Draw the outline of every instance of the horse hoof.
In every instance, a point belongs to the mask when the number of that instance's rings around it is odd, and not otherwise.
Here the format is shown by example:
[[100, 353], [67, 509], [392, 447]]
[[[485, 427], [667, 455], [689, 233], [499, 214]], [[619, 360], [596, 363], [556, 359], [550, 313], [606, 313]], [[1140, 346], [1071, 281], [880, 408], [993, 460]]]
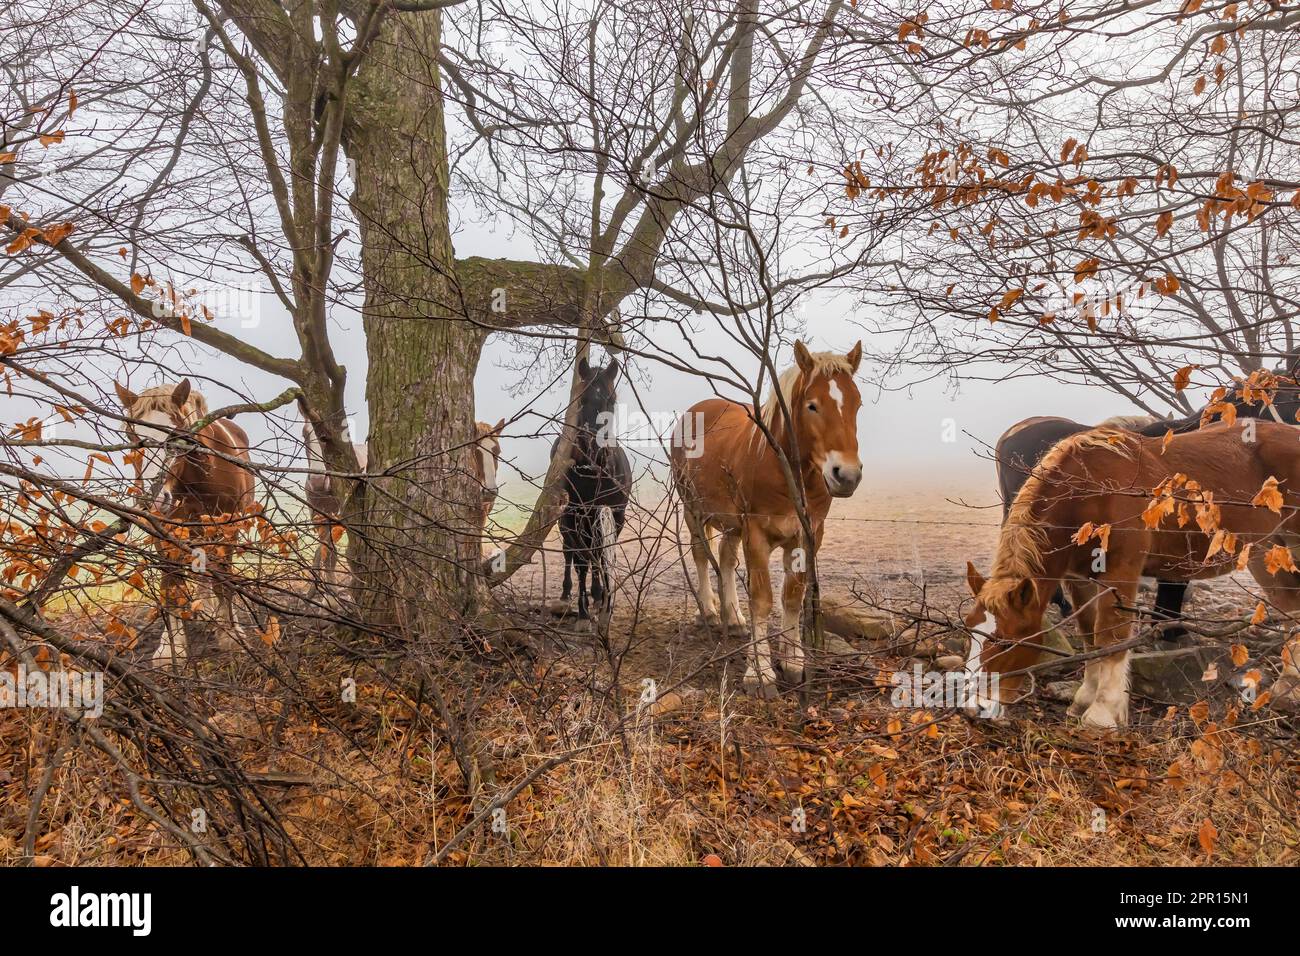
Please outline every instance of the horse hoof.
[[571, 602], [564, 599], [558, 599], [551, 602], [549, 606], [550, 613], [555, 616], [564, 616], [571, 612]]
[[1088, 709], [1090, 705], [1076, 700], [1071, 703], [1067, 709], [1067, 715], [1074, 718], [1082, 718]]
[[717, 612], [707, 613], [702, 615], [697, 613], [695, 620], [696, 624], [715, 629], [721, 627], [721, 619]]
[[803, 683], [805, 674], [803, 666], [783, 665], [781, 667], [782, 674], [787, 682], [794, 685], [798, 685]]
[[746, 674], [743, 680], [743, 687], [746, 694], [756, 699], [771, 700], [779, 696], [779, 691], [774, 674], [764, 681], [754, 674]]
[[1083, 714], [1081, 720], [1082, 726], [1106, 730], [1116, 730], [1120, 723], [1110, 710], [1095, 701]]
[[726, 634], [733, 637], [746, 636], [750, 633], [747, 623], [742, 620], [729, 622], [726, 626]]

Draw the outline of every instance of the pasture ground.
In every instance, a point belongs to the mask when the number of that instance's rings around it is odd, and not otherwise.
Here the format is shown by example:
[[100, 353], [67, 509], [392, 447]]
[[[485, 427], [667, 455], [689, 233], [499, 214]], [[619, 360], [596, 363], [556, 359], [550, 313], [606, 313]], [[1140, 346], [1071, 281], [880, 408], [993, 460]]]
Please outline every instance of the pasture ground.
[[[427, 687], [394, 655], [342, 655], [332, 632], [304, 618], [286, 622], [276, 642], [253, 642], [249, 652], [193, 661], [183, 675], [166, 675], [228, 743], [310, 863], [416, 865], [439, 856], [444, 863], [889, 865], [1290, 864], [1300, 863], [1300, 761], [1296, 719], [1265, 707], [1256, 709], [1210, 682], [1200, 702], [1134, 699], [1131, 729], [1112, 735], [1083, 731], [1065, 718], [1063, 702], [1038, 694], [1005, 720], [978, 720], [948, 711], [893, 707], [891, 674], [957, 651], [953, 624], [965, 599], [964, 564], [988, 565], [1000, 515], [990, 488], [944, 494], [917, 487], [866, 493], [834, 506], [820, 565], [825, 594], [890, 625], [818, 656], [807, 686], [768, 703], [739, 694], [742, 638], [718, 638], [695, 623], [694, 600], [685, 584], [676, 515], [635, 514], [623, 538], [617, 611], [606, 633], [549, 613], [563, 566], [557, 550], [512, 578], [492, 616], [500, 623], [452, 672], [465, 675], [451, 706], [471, 724], [482, 793], [468, 797], [465, 771], [440, 732], [429, 737]], [[100, 753], [84, 749], [55, 769], [34, 842], [40, 864], [179, 864], [189, 857], [126, 793], [127, 786]], [[0, 712], [0, 864], [21, 859], [30, 793], [46, 772], [40, 740], [53, 732], [50, 715], [36, 711]], [[1188, 613], [1206, 621], [1242, 620], [1255, 606], [1240, 581], [1195, 586]], [[1269, 683], [1277, 654], [1266, 633], [1238, 636]], [[494, 795], [519, 788], [500, 815], [448, 846]], [[295, 661], [293, 694], [269, 676], [288, 657]], [[340, 680], [356, 679], [356, 703], [339, 700]], [[86, 614], [85, 629], [103, 628], [96, 614]]]

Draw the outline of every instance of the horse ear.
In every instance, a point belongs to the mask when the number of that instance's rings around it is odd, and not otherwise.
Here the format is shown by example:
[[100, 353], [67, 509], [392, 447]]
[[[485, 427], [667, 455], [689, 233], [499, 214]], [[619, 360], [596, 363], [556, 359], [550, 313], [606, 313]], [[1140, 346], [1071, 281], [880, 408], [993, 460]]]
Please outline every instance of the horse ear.
[[1016, 606], [1022, 608], [1029, 608], [1033, 604], [1036, 597], [1036, 586], [1033, 578], [1024, 578], [1019, 583], [1015, 591], [1012, 593]]
[[587, 381], [591, 375], [591, 366], [585, 353], [580, 356], [577, 367], [579, 376], [583, 381]]
[[611, 385], [614, 383], [621, 369], [620, 365], [616, 359], [611, 356], [609, 365], [604, 370], [604, 375]]
[[125, 386], [115, 381], [115, 390], [119, 401], [125, 410], [130, 411], [134, 406], [138, 400], [138, 395]]
[[967, 582], [974, 596], [978, 597], [984, 586], [985, 580], [974, 567], [973, 563], [968, 561], [966, 570]]
[[799, 368], [806, 373], [810, 373], [814, 367], [814, 363], [810, 352], [801, 340], [796, 340], [794, 347], [795, 358]]
[[188, 378], [184, 378], [174, 389], [171, 396], [173, 402], [178, 409], [183, 407], [190, 396], [191, 390], [191, 384]]
[[862, 355], [862, 343], [860, 339], [848, 354], [847, 359], [853, 372], [856, 373], [859, 367]]

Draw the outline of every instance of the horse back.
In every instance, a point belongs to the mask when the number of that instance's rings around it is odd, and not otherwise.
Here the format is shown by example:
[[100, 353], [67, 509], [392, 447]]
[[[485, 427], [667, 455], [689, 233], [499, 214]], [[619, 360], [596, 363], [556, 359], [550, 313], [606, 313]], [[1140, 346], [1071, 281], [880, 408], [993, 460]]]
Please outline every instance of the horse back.
[[[200, 488], [205, 507], [224, 512], [244, 510], [253, 504], [254, 476], [246, 465], [251, 465], [250, 444], [246, 431], [231, 419], [219, 419], [209, 424], [198, 433], [197, 437], [201, 444], [217, 454], [210, 455]], [[244, 461], [243, 467], [231, 458]]]
[[1065, 418], [1039, 416], [1025, 419], [1010, 427], [999, 439], [995, 447], [995, 462], [1000, 495], [1003, 502], [1004, 519], [1015, 497], [1031, 473], [1051, 448], [1066, 437], [1088, 430], [1090, 427]]

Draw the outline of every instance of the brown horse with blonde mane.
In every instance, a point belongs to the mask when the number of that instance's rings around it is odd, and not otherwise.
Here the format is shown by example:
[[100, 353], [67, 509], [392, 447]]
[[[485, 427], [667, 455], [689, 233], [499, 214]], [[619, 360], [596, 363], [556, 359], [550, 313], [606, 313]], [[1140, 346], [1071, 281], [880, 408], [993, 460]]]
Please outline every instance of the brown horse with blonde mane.
[[[972, 634], [968, 673], [998, 675], [998, 701], [979, 701], [986, 713], [1015, 700], [1025, 677], [1015, 673], [1039, 661], [1044, 611], [1059, 583], [1068, 588], [1080, 631], [1092, 649], [1128, 642], [1133, 630], [1136, 592], [1141, 575], [1174, 582], [1210, 578], [1248, 567], [1268, 602], [1286, 614], [1300, 610], [1300, 580], [1289, 548], [1299, 545], [1300, 449], [1293, 426], [1260, 421], [1250, 429], [1224, 424], [1163, 439], [1103, 428], [1067, 437], [1053, 447], [1016, 495], [1000, 535], [990, 579], [986, 581], [968, 563], [968, 583], [978, 600], [966, 623]], [[1129, 649], [1087, 662], [1084, 679], [1068, 712], [1088, 725], [1112, 729], [1127, 723]]]
[[[705, 623], [743, 631], [747, 625], [738, 605], [736, 579], [738, 552], [743, 548], [746, 563], [752, 636], [744, 683], [747, 692], [771, 697], [777, 690], [772, 644], [785, 677], [794, 684], [803, 681], [801, 614], [808, 561], [795, 499], [779, 457], [748, 406], [722, 399], [711, 399], [693, 405], [679, 423], [671, 449], [672, 469], [690, 534], [697, 579], [697, 596]], [[851, 497], [863, 475], [855, 426], [862, 399], [853, 377], [862, 359], [860, 341], [847, 355], [810, 352], [801, 341], [794, 345], [796, 364], [782, 373], [761, 414], [762, 424], [786, 455], [796, 477], [801, 480], [813, 535], [812, 553], [820, 546], [832, 497]], [[768, 625], [772, 599], [769, 563], [773, 549], [783, 548], [785, 573], [781, 630], [770, 635]], [[722, 602], [721, 618], [708, 574], [714, 559], [708, 537], [712, 530], [722, 532], [717, 568]], [[782, 401], [790, 413], [789, 427], [780, 406]]]
[[[168, 452], [167, 442], [179, 433], [189, 434], [193, 425], [209, 415], [206, 401], [186, 379], [178, 384], [154, 387], [138, 394], [115, 382], [116, 393], [126, 414], [125, 432], [141, 447], [132, 457], [137, 494], [145, 495], [157, 484], [157, 490], [148, 507], [159, 514], [173, 534], [183, 528], [192, 552], [182, 560], [209, 572], [218, 605], [218, 617], [229, 633], [218, 632], [218, 646], [230, 646], [242, 630], [233, 617], [230, 546], [237, 534], [237, 522], [247, 515], [254, 502], [254, 475], [238, 462], [250, 463], [248, 435], [229, 419], [216, 419], [190, 435], [197, 444], [177, 453]], [[162, 604], [163, 632], [153, 658], [155, 662], [181, 662], [188, 656], [184, 622], [176, 633], [167, 602], [183, 586], [185, 579], [168, 553], [175, 549], [159, 539], [158, 546], [164, 557], [162, 577]]]

